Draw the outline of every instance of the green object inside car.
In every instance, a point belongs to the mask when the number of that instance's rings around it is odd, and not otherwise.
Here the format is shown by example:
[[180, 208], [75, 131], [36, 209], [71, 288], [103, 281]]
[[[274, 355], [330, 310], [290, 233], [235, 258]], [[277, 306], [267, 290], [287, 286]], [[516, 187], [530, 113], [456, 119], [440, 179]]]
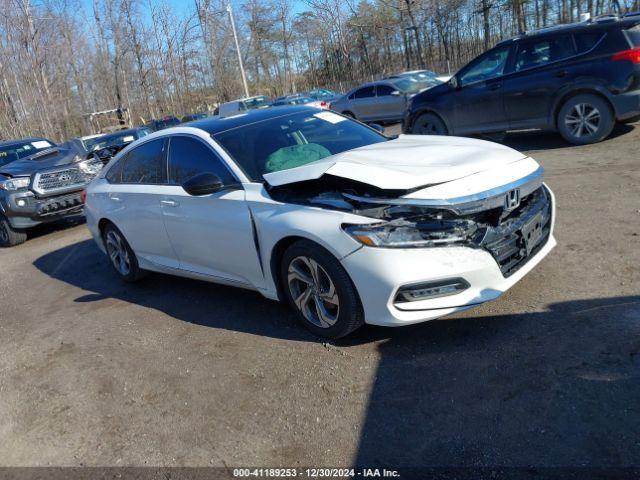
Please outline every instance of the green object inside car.
[[307, 144], [295, 145], [281, 148], [271, 154], [267, 157], [265, 165], [267, 173], [298, 167], [321, 159], [332, 155], [328, 149], [318, 144]]

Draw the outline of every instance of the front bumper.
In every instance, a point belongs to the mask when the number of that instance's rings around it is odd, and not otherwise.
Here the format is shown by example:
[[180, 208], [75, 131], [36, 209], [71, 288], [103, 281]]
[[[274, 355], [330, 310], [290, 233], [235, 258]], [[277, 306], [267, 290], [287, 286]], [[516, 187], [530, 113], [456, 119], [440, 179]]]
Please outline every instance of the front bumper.
[[81, 198], [81, 191], [72, 192], [59, 195], [40, 198], [30, 191], [19, 191], [8, 193], [0, 198], [0, 207], [3, 213], [8, 219], [12, 227], [22, 229], [32, 227], [42, 223], [53, 221], [72, 215], [82, 213], [84, 207]]
[[[556, 245], [553, 233], [555, 218], [555, 203], [552, 192], [547, 190], [550, 197], [551, 218], [548, 236], [515, 271], [505, 272], [488, 249], [463, 246], [429, 248], [397, 249], [363, 247], [342, 259], [342, 263], [356, 286], [364, 309], [365, 321], [371, 324], [387, 326], [407, 325], [437, 318], [454, 313], [497, 298], [532, 270]], [[462, 277], [470, 287], [456, 294], [410, 302], [396, 303], [396, 294], [402, 286], [447, 280]]]

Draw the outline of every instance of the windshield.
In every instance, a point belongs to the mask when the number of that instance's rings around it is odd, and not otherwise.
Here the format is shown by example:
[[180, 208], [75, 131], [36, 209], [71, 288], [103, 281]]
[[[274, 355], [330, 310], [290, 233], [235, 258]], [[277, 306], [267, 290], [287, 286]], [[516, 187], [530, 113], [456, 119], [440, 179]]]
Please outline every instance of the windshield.
[[419, 82], [410, 78], [402, 78], [404, 79], [396, 80], [393, 82], [396, 88], [401, 91], [405, 93], [415, 93], [419, 91], [424, 88], [426, 88], [422, 82]]
[[273, 118], [214, 134], [213, 138], [224, 148], [252, 181], [263, 181], [263, 174], [298, 167], [335, 154], [372, 144], [386, 141], [389, 139], [370, 128], [332, 112], [324, 111], [295, 113]]
[[101, 150], [108, 147], [121, 146], [132, 142], [137, 139], [152, 133], [150, 129], [146, 128], [142, 128], [135, 131], [125, 131], [104, 136], [94, 139], [96, 140], [92, 145], [91, 151]]
[[305, 97], [295, 97], [293, 98], [288, 98], [275, 102], [274, 102], [272, 106], [295, 105], [304, 104], [309, 103], [315, 101], [311, 98]]
[[422, 90], [441, 84], [442, 82], [434, 78], [429, 78], [422, 80], [418, 80], [412, 77], [408, 77], [397, 80], [393, 82], [397, 89], [405, 93], [416, 93]]
[[53, 146], [53, 144], [46, 140], [36, 140], [22, 143], [16, 143], [5, 146], [0, 146], [0, 165], [5, 165], [12, 162], [26, 157]]
[[98, 137], [82, 140], [81, 141], [85, 148], [88, 152], [93, 151], [96, 144], [100, 142], [104, 136], [100, 136]]
[[270, 101], [269, 97], [265, 96], [260, 96], [258, 97], [253, 98], [245, 100], [244, 99], [244, 103], [247, 109], [252, 109], [259, 108], [261, 107], [270, 105]]
[[437, 76], [434, 72], [426, 70], [423, 71], [414, 73], [409, 75], [410, 76], [419, 80], [424, 80], [435, 79]]
[[319, 100], [328, 98], [332, 98], [339, 95], [337, 93], [327, 89], [321, 89], [317, 90], [309, 91], [308, 96], [314, 99]]

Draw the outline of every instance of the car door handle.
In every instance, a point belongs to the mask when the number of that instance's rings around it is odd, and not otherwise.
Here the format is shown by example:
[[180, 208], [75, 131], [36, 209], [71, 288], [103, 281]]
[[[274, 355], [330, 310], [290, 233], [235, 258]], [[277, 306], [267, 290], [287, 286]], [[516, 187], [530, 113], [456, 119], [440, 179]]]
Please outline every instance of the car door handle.
[[115, 202], [120, 202], [122, 201], [121, 198], [113, 195], [111, 195], [110, 194], [109, 199]]
[[567, 76], [568, 72], [565, 70], [560, 71], [556, 72], [555, 76], [560, 78], [563, 77]]
[[171, 207], [176, 207], [180, 204], [179, 203], [173, 200], [162, 200], [160, 201], [161, 205]]
[[502, 86], [502, 84], [500, 83], [493, 83], [495, 84], [490, 84], [488, 87], [488, 89], [493, 91], [496, 90], [500, 89]]

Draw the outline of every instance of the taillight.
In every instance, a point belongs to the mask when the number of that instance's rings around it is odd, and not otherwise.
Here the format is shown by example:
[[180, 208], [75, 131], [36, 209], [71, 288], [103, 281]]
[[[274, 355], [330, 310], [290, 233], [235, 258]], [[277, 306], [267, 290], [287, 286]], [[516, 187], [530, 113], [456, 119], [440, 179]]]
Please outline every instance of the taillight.
[[82, 204], [85, 204], [86, 202], [87, 193], [86, 190], [82, 190], [80, 195], [80, 199]]
[[640, 64], [640, 47], [636, 47], [634, 48], [617, 53], [612, 57], [612, 60], [617, 61], [630, 61], [634, 64]]
[[327, 102], [323, 100], [320, 102], [320, 106], [322, 107], [326, 107], [327, 106]]

